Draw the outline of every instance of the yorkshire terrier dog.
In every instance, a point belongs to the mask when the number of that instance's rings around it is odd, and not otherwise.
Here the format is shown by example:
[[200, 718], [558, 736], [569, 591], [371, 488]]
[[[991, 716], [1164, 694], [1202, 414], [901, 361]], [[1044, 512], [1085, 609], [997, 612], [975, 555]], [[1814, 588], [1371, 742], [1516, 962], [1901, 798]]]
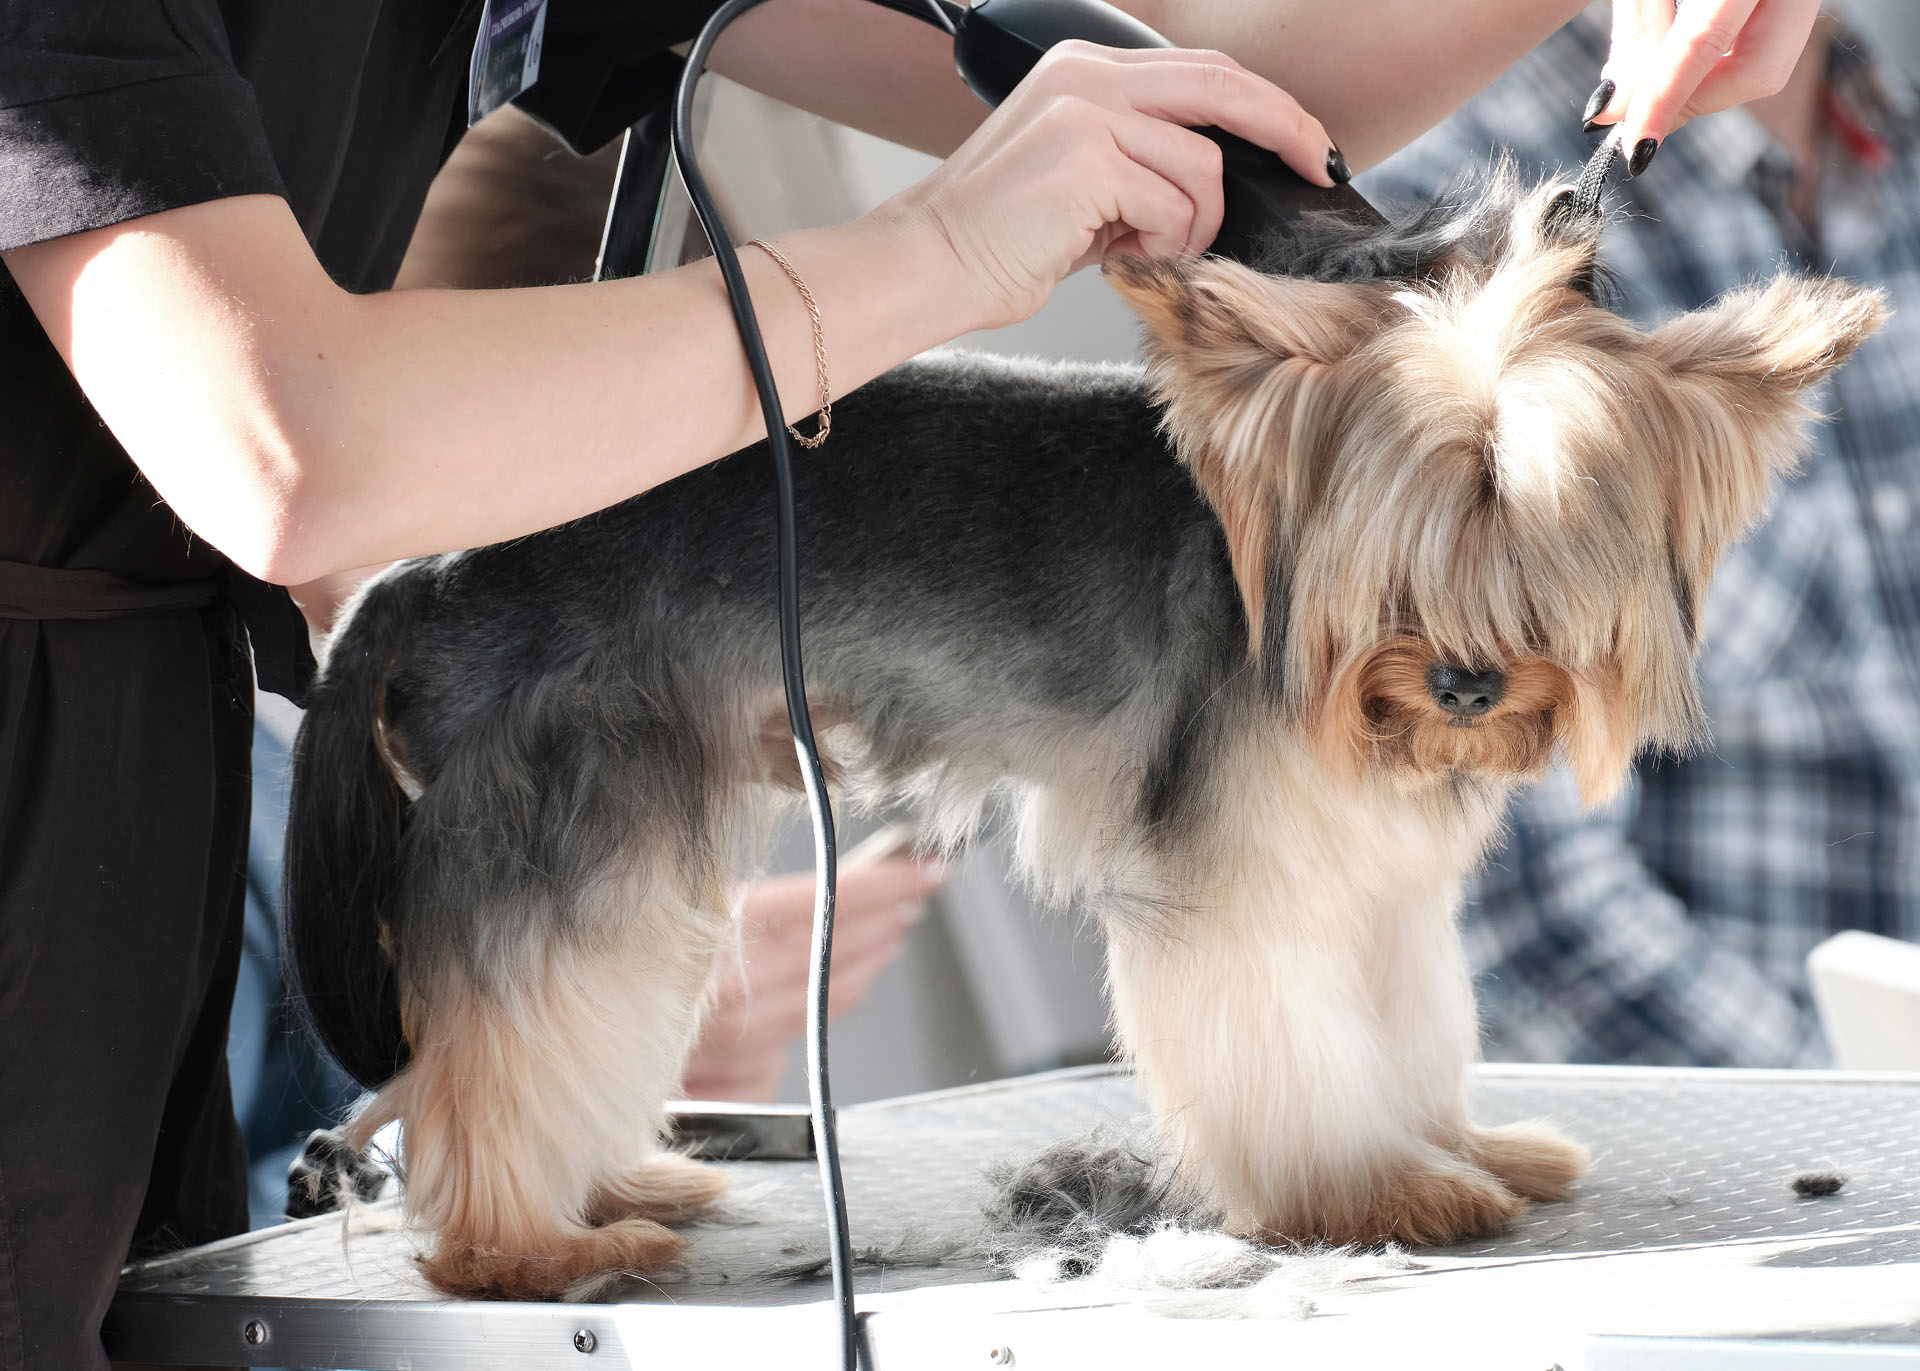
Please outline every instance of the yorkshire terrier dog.
[[[1645, 333], [1596, 304], [1596, 221], [1569, 212], [1566, 187], [1523, 188], [1508, 177], [1379, 229], [1308, 221], [1279, 244], [1287, 275], [1210, 259], [1115, 262], [1108, 275], [1146, 322], [1151, 372], [940, 357], [902, 367], [836, 404], [832, 441], [797, 467], [808, 681], [832, 781], [847, 803], [911, 805], [929, 847], [961, 844], [997, 806], [1014, 826], [1021, 869], [1050, 902], [1086, 909], [1105, 929], [1115, 1021], [1182, 1182], [1239, 1234], [1303, 1241], [1436, 1243], [1487, 1233], [1582, 1175], [1585, 1151], [1541, 1125], [1477, 1127], [1465, 1105], [1477, 1023], [1454, 919], [1462, 881], [1497, 831], [1509, 791], [1563, 759], [1594, 806], [1614, 795], [1637, 748], [1688, 746], [1704, 729], [1693, 670], [1704, 594], [1719, 556], [1761, 513], [1771, 479], [1793, 465], [1810, 413], [1800, 397], [1879, 326], [1881, 298], [1840, 280], [1784, 276]], [[377, 1094], [352, 1136], [404, 1119], [405, 1198], [432, 1283], [455, 1294], [549, 1298], [668, 1264], [681, 1241], [666, 1228], [719, 1193], [717, 1174], [660, 1148], [663, 1111], [696, 1031], [711, 970], [733, 933], [729, 890], [799, 780], [784, 718], [776, 629], [772, 490], [763, 457], [748, 451], [572, 525], [511, 543], [399, 565], [362, 591], [331, 645], [298, 746], [287, 868], [291, 943], [302, 991], [327, 1044]]]

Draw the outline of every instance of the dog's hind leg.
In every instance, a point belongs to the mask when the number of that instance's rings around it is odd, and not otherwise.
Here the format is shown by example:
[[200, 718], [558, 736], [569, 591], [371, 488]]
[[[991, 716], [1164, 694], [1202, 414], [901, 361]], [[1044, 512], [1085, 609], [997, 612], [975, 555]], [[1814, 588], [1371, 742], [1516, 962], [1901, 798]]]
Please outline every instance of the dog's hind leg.
[[[429, 1236], [421, 1269], [436, 1287], [457, 1295], [517, 1298], [581, 1297], [619, 1272], [655, 1273], [672, 1261], [683, 1243], [660, 1222], [686, 1218], [721, 1192], [720, 1174], [660, 1152], [665, 1100], [676, 1084], [698, 1022], [699, 1001], [728, 922], [714, 899], [665, 895], [663, 883], [607, 875], [581, 898], [603, 906], [572, 920], [569, 934], [538, 937], [524, 931], [505, 952], [514, 965], [483, 988], [457, 964], [425, 968], [404, 962], [403, 1012], [414, 1056], [377, 1109], [404, 1119], [405, 1196], [410, 1222]], [[527, 930], [553, 926], [524, 910], [488, 921], [495, 928]]]

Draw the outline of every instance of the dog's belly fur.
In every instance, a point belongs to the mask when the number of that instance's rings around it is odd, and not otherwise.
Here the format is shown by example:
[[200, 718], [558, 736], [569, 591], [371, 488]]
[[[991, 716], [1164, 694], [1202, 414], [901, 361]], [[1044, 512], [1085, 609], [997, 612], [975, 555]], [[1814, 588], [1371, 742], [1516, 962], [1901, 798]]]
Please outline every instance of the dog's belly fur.
[[[1580, 1173], [1581, 1153], [1548, 1133], [1476, 1130], [1466, 1118], [1462, 1072], [1475, 1053], [1472, 1003], [1452, 921], [1459, 880], [1493, 831], [1505, 792], [1467, 782], [1438, 797], [1373, 782], [1337, 797], [1254, 664], [1219, 524], [1155, 433], [1143, 379], [1124, 369], [1057, 370], [950, 359], [903, 368], [837, 405], [833, 442], [799, 466], [806, 671], [828, 757], [849, 799], [913, 804], [932, 842], [963, 841], [998, 794], [1015, 820], [1021, 869], [1052, 903], [1081, 902], [1107, 931], [1115, 1016], [1184, 1177], [1240, 1230], [1296, 1239], [1436, 1241], [1488, 1230]], [[405, 565], [368, 587], [328, 657], [300, 764], [315, 775], [327, 766], [329, 720], [374, 699], [383, 764], [414, 786], [379, 912], [382, 945], [393, 955], [412, 1061], [359, 1123], [360, 1138], [391, 1117], [406, 1119], [411, 1214], [436, 1236], [427, 1274], [452, 1292], [540, 1296], [583, 1291], [613, 1268], [657, 1270], [676, 1244], [661, 1226], [709, 1197], [706, 1180], [657, 1154], [663, 1109], [697, 1027], [704, 984], [730, 933], [726, 891], [778, 805], [793, 762], [781, 721], [770, 474], [749, 452], [580, 523], [513, 544]], [[319, 861], [290, 851], [296, 893]], [[324, 831], [317, 803], [294, 820]]]

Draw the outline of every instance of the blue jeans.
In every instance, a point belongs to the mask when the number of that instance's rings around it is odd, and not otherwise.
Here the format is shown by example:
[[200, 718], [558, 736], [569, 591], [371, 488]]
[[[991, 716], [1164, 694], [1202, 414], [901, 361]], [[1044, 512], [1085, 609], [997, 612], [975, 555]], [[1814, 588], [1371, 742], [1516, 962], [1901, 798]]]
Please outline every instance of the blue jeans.
[[235, 1113], [244, 1136], [249, 1166], [249, 1208], [253, 1228], [279, 1223], [284, 1214], [287, 1168], [310, 1130], [333, 1125], [360, 1090], [332, 1060], [304, 1025], [282, 973], [280, 950], [280, 908], [282, 845], [288, 804], [290, 757], [285, 743], [257, 719], [253, 739], [253, 788], [243, 949], [230, 1023], [227, 1053]]

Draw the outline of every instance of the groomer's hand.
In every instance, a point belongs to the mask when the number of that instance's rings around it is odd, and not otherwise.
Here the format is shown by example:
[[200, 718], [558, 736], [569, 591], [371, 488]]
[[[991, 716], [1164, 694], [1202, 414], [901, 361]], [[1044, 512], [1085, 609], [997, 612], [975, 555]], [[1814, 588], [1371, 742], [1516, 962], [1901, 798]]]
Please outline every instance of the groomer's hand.
[[1217, 126], [1273, 150], [1306, 179], [1328, 187], [1345, 168], [1324, 128], [1284, 92], [1218, 52], [1179, 50], [1125, 51], [1068, 41], [1052, 50], [1003, 104], [928, 178], [888, 204], [887, 210], [923, 215], [935, 225], [979, 294], [981, 328], [1013, 323], [1035, 312], [1065, 275], [1112, 252], [1161, 256], [1200, 252], [1210, 245], [1223, 216], [1219, 149], [1191, 128]]
[[[743, 901], [740, 959], [722, 968], [712, 1005], [685, 1071], [683, 1089], [688, 1098], [757, 1101], [774, 1099], [786, 1070], [789, 1045], [805, 1031], [814, 892], [811, 872], [762, 880], [749, 887]], [[860, 1006], [877, 975], [897, 959], [910, 929], [924, 911], [926, 897], [945, 883], [945, 869], [937, 860], [898, 858], [842, 867], [838, 879], [829, 1016], [834, 1020]]]
[[1674, 0], [1614, 0], [1611, 52], [1585, 114], [1593, 125], [1621, 125], [1621, 146], [1635, 176], [1646, 169], [1662, 140], [1689, 120], [1779, 92], [1793, 72], [1819, 12], [1821, 0], [1686, 0], [1676, 8]]

